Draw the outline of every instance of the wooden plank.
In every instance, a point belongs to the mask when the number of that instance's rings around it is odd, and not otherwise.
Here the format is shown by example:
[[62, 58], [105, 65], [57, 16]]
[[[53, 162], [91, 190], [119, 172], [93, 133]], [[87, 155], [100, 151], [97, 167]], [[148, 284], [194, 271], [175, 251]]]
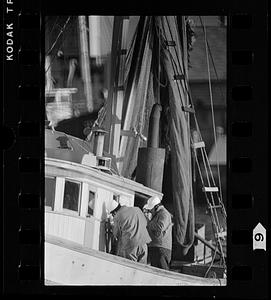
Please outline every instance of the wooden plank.
[[176, 42], [173, 40], [167, 40], [166, 42], [166, 46], [171, 47], [175, 47], [176, 46]]
[[46, 95], [47, 97], [51, 96], [55, 97], [59, 93], [68, 95], [72, 94], [77, 93], [78, 89], [76, 88], [55, 88], [49, 91], [46, 91]]
[[59, 177], [57, 178], [56, 179], [55, 196], [54, 210], [62, 210], [63, 204], [64, 191], [65, 179], [63, 177]]
[[86, 217], [88, 210], [89, 193], [89, 188], [87, 183], [83, 183], [82, 186], [81, 200], [80, 207], [80, 214], [78, 214], [82, 217]]
[[87, 221], [83, 218], [78, 218], [74, 216], [64, 214], [60, 212], [56, 213], [57, 212], [46, 212], [46, 219], [48, 219], [49, 226], [45, 229], [45, 233], [54, 236], [62, 237], [68, 240], [70, 240], [79, 243], [83, 245], [84, 237], [84, 233], [85, 221]]
[[120, 45], [119, 41], [122, 36], [122, 31], [121, 31], [123, 23], [123, 16], [114, 16], [113, 31], [112, 41], [111, 58], [111, 67], [110, 82], [109, 93], [107, 101], [108, 103], [110, 100], [109, 115], [109, 127], [107, 131], [110, 132], [109, 137], [109, 143], [107, 151], [112, 154], [113, 153], [115, 137], [115, 132], [116, 112], [117, 108], [116, 95], [116, 87], [118, 86], [119, 72], [119, 57]]
[[94, 239], [96, 234], [97, 236], [98, 232], [96, 224], [98, 222], [97, 219], [92, 216], [91, 216], [87, 218], [85, 223], [84, 240], [84, 247], [86, 247], [90, 248], [95, 249], [94, 244]]
[[219, 192], [218, 187], [203, 187], [203, 192], [218, 192], [218, 190]]
[[197, 142], [192, 144], [192, 148], [196, 149], [200, 148], [204, 148], [205, 146], [205, 144], [202, 140], [201, 142]]
[[176, 80], [184, 80], [185, 78], [183, 74], [177, 74], [173, 76], [173, 79]]
[[186, 106], [182, 106], [182, 110], [185, 112], [193, 113], [194, 115], [195, 111], [192, 107]]
[[[70, 224], [71, 219], [69, 217], [67, 220], [67, 226], [65, 226], [64, 235], [63, 233], [63, 238], [69, 238], [67, 237], [71, 234], [69, 232], [71, 227]], [[61, 214], [60, 212], [59, 214]]]

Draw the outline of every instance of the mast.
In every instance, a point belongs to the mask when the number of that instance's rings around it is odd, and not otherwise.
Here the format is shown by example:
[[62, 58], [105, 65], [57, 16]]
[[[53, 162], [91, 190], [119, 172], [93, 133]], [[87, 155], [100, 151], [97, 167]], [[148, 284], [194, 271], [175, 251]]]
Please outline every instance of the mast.
[[89, 43], [90, 55], [94, 57], [95, 57], [96, 66], [97, 65], [101, 65], [101, 33], [100, 16], [90, 16], [88, 17], [89, 23]]
[[119, 151], [121, 131], [122, 112], [123, 108], [124, 94], [124, 78], [125, 62], [127, 50], [126, 48], [127, 44], [127, 35], [129, 23], [129, 16], [115, 16], [114, 18], [113, 31], [111, 52], [110, 75], [110, 80], [109, 93], [107, 101], [107, 120], [105, 120], [106, 128], [110, 133], [105, 142], [105, 149], [111, 154], [115, 156], [117, 160], [118, 167], [119, 169]]
[[82, 76], [84, 83], [84, 89], [86, 97], [88, 111], [91, 112], [94, 110], [94, 107], [92, 95], [92, 88], [91, 81], [90, 64], [88, 46], [87, 34], [86, 25], [86, 17], [84, 16], [79, 16], [78, 18], [79, 26], [80, 48], [81, 68], [82, 72]]
[[[188, 91], [189, 89], [188, 84], [189, 86], [188, 79], [188, 51], [187, 38], [186, 21], [185, 16], [181, 17], [182, 36], [183, 46], [184, 64], [183, 68], [184, 68], [185, 81], [184, 82], [186, 92], [185, 99], [185, 103], [188, 108], [191, 104], [189, 100], [189, 96]], [[192, 196], [193, 194], [193, 202], [194, 200], [193, 179], [193, 165], [191, 147], [190, 149], [189, 158], [190, 166], [189, 170], [190, 172], [189, 176], [191, 191]], [[191, 137], [190, 118], [190, 114], [188, 113], [186, 117], [187, 117], [187, 122], [188, 126], [187, 130], [188, 140], [189, 144], [191, 141]]]

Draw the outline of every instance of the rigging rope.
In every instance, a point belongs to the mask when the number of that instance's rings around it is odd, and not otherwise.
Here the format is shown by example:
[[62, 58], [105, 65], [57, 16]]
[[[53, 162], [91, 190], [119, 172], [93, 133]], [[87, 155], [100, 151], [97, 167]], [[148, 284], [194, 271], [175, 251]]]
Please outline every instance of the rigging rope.
[[64, 31], [69, 21], [70, 21], [71, 17], [69, 16], [66, 21], [64, 25], [61, 29], [56, 39], [51, 47], [47, 52], [46, 54], [47, 56], [49, 52], [50, 53], [55, 46], [58, 40]]
[[[224, 254], [221, 243], [220, 239], [216, 236], [216, 233], [217, 231], [215, 227], [216, 225], [216, 218], [214, 217], [213, 210], [212, 210], [210, 214], [211, 222], [213, 230], [215, 240], [217, 249], [219, 246], [221, 253], [221, 257], [223, 265], [226, 266]], [[196, 149], [194, 150], [195, 156], [195, 158], [196, 164], [198, 168], [201, 181], [203, 187], [204, 186], [205, 186], [204, 180], [201, 172], [199, 162], [196, 153]], [[211, 207], [211, 205], [207, 194], [205, 190], [204, 192], [204, 196], [205, 194], [206, 201], [209, 207]]]
[[[56, 51], [50, 63], [50, 64], [46, 70], [45, 73], [46, 74], [51, 67], [53, 62], [57, 55], [58, 51]], [[65, 30], [68, 23], [67, 21], [72, 17], [68, 17], [68, 18], [64, 26], [66, 27], [62, 27], [61, 32], [59, 33], [64, 33], [64, 28]], [[57, 49], [60, 49], [62, 47], [67, 36], [66, 34], [63, 39], [59, 48]], [[46, 55], [48, 55], [48, 53], [52, 50], [56, 43], [58, 38], [59, 38], [60, 34], [55, 41], [54, 44], [49, 51], [47, 51]]]
[[[59, 18], [59, 15], [55, 20], [51, 30], [50, 29], [49, 36], [50, 36], [54, 29], [57, 22]], [[45, 24], [46, 26], [46, 23]], [[58, 25], [57, 24], [57, 26], [58, 26]]]
[[220, 192], [221, 201], [223, 201], [221, 185], [220, 170], [218, 160], [217, 141], [216, 136], [215, 119], [214, 115], [213, 100], [212, 94], [213, 95], [212, 91], [211, 78], [209, 62], [209, 58], [207, 46], [207, 38], [206, 27], [200, 15], [200, 19], [203, 26], [204, 32], [205, 45], [206, 53], [207, 67], [208, 75], [209, 89], [211, 105], [211, 110], [212, 120], [214, 139], [215, 145], [216, 159], [218, 175], [219, 186]]
[[[216, 67], [214, 61], [211, 49], [207, 38], [207, 43], [209, 54], [211, 58], [212, 63], [216, 77], [217, 80], [219, 80], [219, 78]], [[225, 99], [225, 96], [220, 86], [219, 85], [220, 92], [223, 99]], [[201, 25], [203, 29], [203, 25], [201, 21]], [[200, 19], [200, 16], [199, 17]]]
[[[160, 31], [160, 27], [158, 23], [159, 32], [158, 37], [158, 84], [159, 82], [158, 89], [158, 103], [159, 105], [161, 101], [160, 100], [160, 76], [161, 68], [160, 70], [161, 64], [160, 66], [161, 62], [161, 46]], [[160, 23], [160, 19], [158, 19], [159, 24]]]
[[[208, 41], [207, 39], [207, 43], [209, 54], [211, 58], [212, 63], [215, 73], [217, 80], [219, 80], [219, 78], [216, 67], [214, 61], [212, 53], [209, 45]], [[219, 89], [222, 97], [225, 101], [225, 96], [222, 90], [221, 86], [219, 86]]]

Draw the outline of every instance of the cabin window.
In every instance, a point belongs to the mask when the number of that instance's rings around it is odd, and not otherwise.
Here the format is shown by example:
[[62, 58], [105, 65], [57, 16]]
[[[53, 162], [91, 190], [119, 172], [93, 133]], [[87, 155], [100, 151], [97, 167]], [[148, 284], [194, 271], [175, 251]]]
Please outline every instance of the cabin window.
[[79, 207], [80, 189], [80, 183], [75, 182], [66, 180], [65, 183], [64, 194], [63, 205], [63, 209], [71, 210], [72, 211], [79, 212]]
[[93, 216], [94, 214], [95, 197], [95, 193], [91, 191], [89, 191], [88, 207], [87, 217], [88, 216]]
[[45, 180], [45, 204], [46, 210], [54, 210], [55, 191], [56, 183], [56, 178], [52, 177], [46, 177]]

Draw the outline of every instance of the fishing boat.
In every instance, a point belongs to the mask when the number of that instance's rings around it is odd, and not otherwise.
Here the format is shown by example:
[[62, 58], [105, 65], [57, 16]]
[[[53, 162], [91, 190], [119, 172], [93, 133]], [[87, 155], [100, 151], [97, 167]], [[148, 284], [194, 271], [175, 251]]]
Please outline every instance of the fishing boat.
[[[159, 148], [159, 123], [161, 104], [153, 103], [151, 111], [144, 120], [146, 104], [147, 85], [142, 82], [151, 76], [150, 56], [153, 50], [151, 46], [154, 38], [153, 33], [165, 29], [161, 24], [168, 23], [168, 29], [164, 31], [162, 37], [168, 36], [167, 44], [164, 48], [165, 61], [164, 70], [168, 74], [173, 70], [169, 56], [175, 56], [180, 52], [179, 31], [175, 17], [163, 18], [141, 18], [138, 25], [133, 54], [128, 64], [133, 71], [126, 81], [123, 69], [126, 62], [123, 58], [123, 51], [127, 21], [125, 17], [116, 17], [114, 23], [112, 49], [115, 60], [111, 69], [112, 86], [106, 104], [100, 111], [98, 117], [84, 140], [57, 129], [48, 109], [49, 125], [45, 130], [45, 260], [44, 278], [47, 285], [157, 285], [182, 286], [226, 286], [225, 276], [218, 278], [209, 278], [181, 273], [179, 269], [164, 270], [132, 261], [112, 254], [112, 240], [108, 224], [107, 204], [114, 199], [122, 205], [142, 207], [151, 196], [163, 197], [161, 189], [164, 158], [164, 149]], [[173, 95], [170, 101], [172, 112], [171, 117], [182, 127], [181, 139], [177, 137], [178, 129], [173, 134], [176, 142], [180, 144], [186, 156], [176, 162], [177, 175], [181, 161], [185, 161], [183, 167], [188, 173], [188, 183], [191, 178], [191, 143], [189, 131], [189, 114], [194, 109], [189, 103], [189, 96], [186, 90], [185, 76], [180, 77], [181, 70], [185, 75], [185, 66], [179, 66], [179, 73], [171, 74], [174, 80], [170, 83]], [[57, 95], [57, 105], [60, 106], [62, 94], [69, 104], [74, 89], [51, 89], [46, 95]], [[132, 164], [136, 164], [136, 181], [126, 175], [133, 170]], [[203, 141], [192, 141], [192, 149], [202, 148]], [[224, 259], [221, 247], [215, 248], [210, 245], [215, 251], [214, 260], [218, 254]], [[191, 202], [192, 184], [188, 184], [188, 188], [184, 188]], [[183, 103], [174, 101], [181, 96], [176, 94], [181, 89]], [[215, 193], [214, 187], [205, 187], [205, 192]], [[138, 152], [137, 159], [132, 161], [131, 156]], [[138, 75], [138, 71], [143, 65], [145, 70]], [[203, 238], [197, 236], [202, 243], [208, 244]], [[148, 134], [144, 133], [143, 122], [146, 126]], [[146, 147], [139, 147], [147, 139]], [[174, 179], [175, 185], [180, 183], [178, 179]], [[132, 62], [139, 57], [136, 64]], [[126, 88], [118, 88], [123, 84]], [[141, 100], [135, 101], [140, 96]]]

